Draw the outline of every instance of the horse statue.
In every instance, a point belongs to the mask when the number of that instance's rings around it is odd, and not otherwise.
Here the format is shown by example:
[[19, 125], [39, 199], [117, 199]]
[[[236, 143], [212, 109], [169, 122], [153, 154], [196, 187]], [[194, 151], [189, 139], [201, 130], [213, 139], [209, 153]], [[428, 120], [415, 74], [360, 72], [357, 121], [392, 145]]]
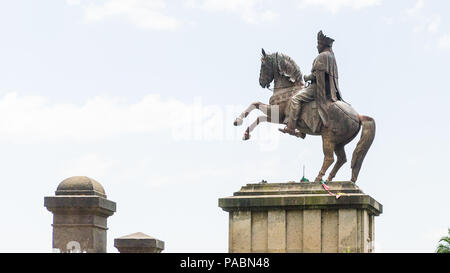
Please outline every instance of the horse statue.
[[[349, 104], [343, 101], [329, 102], [328, 107], [330, 119], [328, 126], [323, 126], [317, 110], [316, 101], [303, 104], [296, 126], [300, 131], [310, 135], [322, 135], [324, 159], [322, 167], [314, 182], [320, 182], [328, 169], [334, 161], [334, 152], [338, 158], [326, 182], [332, 181], [338, 171], [347, 160], [344, 147], [356, 137], [362, 127], [361, 137], [353, 153], [351, 164], [352, 172], [351, 182], [356, 182], [362, 163], [375, 137], [375, 120], [368, 116], [359, 115]], [[243, 139], [248, 140], [251, 133], [260, 122], [269, 122], [279, 124], [285, 124], [289, 115], [288, 108], [292, 95], [305, 86], [300, 69], [297, 65], [289, 56], [279, 53], [266, 54], [264, 50], [261, 60], [259, 84], [264, 88], [269, 88], [272, 81], [274, 81], [273, 95], [268, 105], [261, 102], [254, 102], [234, 120], [234, 126], [240, 126], [252, 110], [257, 109], [263, 112], [245, 131]], [[301, 138], [305, 135], [296, 135]]]

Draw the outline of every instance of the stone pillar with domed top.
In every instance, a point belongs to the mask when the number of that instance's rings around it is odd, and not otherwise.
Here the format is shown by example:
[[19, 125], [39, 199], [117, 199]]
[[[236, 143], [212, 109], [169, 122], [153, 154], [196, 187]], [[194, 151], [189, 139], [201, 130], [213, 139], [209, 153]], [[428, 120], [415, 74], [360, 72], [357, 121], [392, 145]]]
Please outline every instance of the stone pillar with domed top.
[[59, 184], [54, 196], [49, 196], [44, 198], [44, 205], [49, 211], [53, 213], [53, 252], [75, 252], [102, 253], [106, 253], [107, 231], [107, 218], [116, 212], [116, 203], [112, 201], [108, 200], [102, 185], [93, 179], [85, 176], [75, 176], [66, 179]]

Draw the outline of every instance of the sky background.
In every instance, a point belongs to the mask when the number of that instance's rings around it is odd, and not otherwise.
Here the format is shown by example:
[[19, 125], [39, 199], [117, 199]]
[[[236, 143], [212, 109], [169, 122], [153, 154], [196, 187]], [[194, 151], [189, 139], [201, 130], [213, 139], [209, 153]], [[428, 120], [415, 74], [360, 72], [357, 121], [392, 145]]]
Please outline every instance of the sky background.
[[[306, 176], [312, 179], [318, 174], [323, 158], [320, 137], [308, 136], [303, 140], [278, 133], [281, 125], [261, 124], [247, 142], [241, 140], [245, 127], [232, 127], [233, 119], [253, 101], [267, 102], [272, 94], [258, 85], [261, 48], [269, 52], [282, 52], [292, 57], [307, 74], [316, 55], [316, 34], [320, 30], [335, 39], [334, 48], [339, 70], [341, 94], [359, 113], [373, 117], [377, 125], [376, 138], [364, 162], [357, 184], [385, 207], [383, 214], [376, 218], [375, 252], [433, 252], [450, 225], [448, 163], [450, 148], [449, 102], [450, 20], [446, 13], [450, 8], [449, 1], [413, 0], [294, 0], [288, 1], [240, 0], [115, 0], [93, 1], [84, 0], [6, 1], [0, 2], [0, 145], [1, 193], [0, 252], [52, 252], [52, 214], [43, 206], [44, 196], [52, 196], [59, 182], [71, 176], [86, 175], [104, 185], [108, 199], [117, 202], [117, 212], [108, 219], [108, 252], [118, 252], [113, 246], [114, 238], [140, 231], [164, 241], [168, 252], [227, 252], [228, 215], [218, 207], [218, 198], [229, 196], [247, 183], [299, 181], [302, 165], [306, 164]], [[336, 180], [349, 180], [351, 172], [348, 162], [337, 175]], [[349, 159], [356, 144], [355, 140], [345, 148]], [[259, 114], [254, 111], [244, 125], [251, 123]]]

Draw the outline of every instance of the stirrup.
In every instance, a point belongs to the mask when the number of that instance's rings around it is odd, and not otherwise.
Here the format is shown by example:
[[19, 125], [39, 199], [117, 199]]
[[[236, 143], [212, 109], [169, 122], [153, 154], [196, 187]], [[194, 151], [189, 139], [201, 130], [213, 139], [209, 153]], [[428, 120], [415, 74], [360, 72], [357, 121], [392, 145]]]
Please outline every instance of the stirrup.
[[300, 138], [304, 139], [306, 136], [307, 135], [299, 130], [295, 129], [294, 130], [294, 134], [290, 134], [290, 133], [286, 131], [286, 128], [281, 129], [280, 127], [278, 130], [283, 133], [287, 133], [291, 135], [293, 135]]

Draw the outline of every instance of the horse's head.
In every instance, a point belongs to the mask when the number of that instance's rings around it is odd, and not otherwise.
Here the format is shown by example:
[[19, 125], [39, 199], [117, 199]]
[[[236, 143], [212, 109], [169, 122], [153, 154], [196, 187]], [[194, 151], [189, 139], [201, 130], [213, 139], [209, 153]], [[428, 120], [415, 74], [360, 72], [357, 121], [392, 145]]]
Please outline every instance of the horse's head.
[[274, 61], [273, 54], [266, 54], [266, 53], [263, 48], [262, 51], [261, 64], [259, 82], [262, 88], [270, 87], [270, 83], [274, 80]]
[[269, 87], [271, 82], [275, 81], [274, 87], [277, 88], [288, 87], [296, 85], [299, 86], [303, 86], [304, 84], [301, 73], [300, 69], [292, 59], [288, 56], [280, 53], [281, 54], [276, 53], [268, 54], [262, 49], [261, 65], [260, 72], [259, 82], [261, 87], [265, 88]]

